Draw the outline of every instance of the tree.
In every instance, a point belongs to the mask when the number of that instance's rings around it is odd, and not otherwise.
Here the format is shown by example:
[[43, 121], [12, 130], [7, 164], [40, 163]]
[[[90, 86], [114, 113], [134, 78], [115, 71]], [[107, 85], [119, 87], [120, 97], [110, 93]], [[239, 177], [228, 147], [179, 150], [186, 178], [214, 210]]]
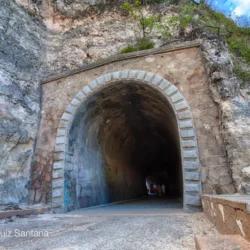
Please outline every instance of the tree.
[[137, 0], [135, 0], [133, 4], [126, 2], [123, 4], [122, 8], [130, 14], [133, 20], [138, 22], [140, 31], [141, 31], [141, 37], [142, 39], [146, 39], [147, 35], [151, 33], [157, 21], [158, 22], [160, 18], [160, 16], [159, 15], [155, 15], [147, 16], [143, 11], [143, 5], [141, 1]]

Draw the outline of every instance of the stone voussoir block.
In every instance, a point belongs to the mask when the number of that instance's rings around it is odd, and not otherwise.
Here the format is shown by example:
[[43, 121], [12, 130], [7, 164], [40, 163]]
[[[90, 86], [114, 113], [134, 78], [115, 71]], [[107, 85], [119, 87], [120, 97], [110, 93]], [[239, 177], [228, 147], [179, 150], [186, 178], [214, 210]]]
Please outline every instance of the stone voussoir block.
[[60, 136], [56, 137], [56, 144], [65, 144], [66, 140], [66, 136]]
[[59, 128], [65, 128], [63, 129], [67, 128], [67, 127], [69, 123], [69, 121], [61, 120], [60, 121], [58, 127]]
[[63, 169], [63, 162], [62, 161], [60, 162], [54, 162], [53, 164], [53, 168], [54, 170]]
[[54, 152], [65, 152], [65, 144], [58, 144], [60, 145], [56, 144], [55, 147]]
[[69, 103], [74, 106], [78, 106], [80, 102], [80, 100], [76, 98], [73, 98], [71, 102]]
[[85, 86], [84, 86], [82, 90], [85, 95], [87, 95], [91, 93], [91, 88], [87, 85]]
[[112, 75], [110, 72], [108, 75], [107, 73], [104, 77], [106, 82], [110, 82], [112, 79]]
[[80, 92], [79, 91], [75, 97], [81, 101], [85, 98], [85, 94], [81, 91]]
[[63, 187], [64, 183], [64, 179], [62, 178], [60, 179], [54, 179], [52, 182], [52, 186], [53, 190], [54, 188], [58, 188]]
[[61, 118], [61, 120], [69, 121], [71, 118], [72, 114], [68, 113], [64, 113]]
[[185, 191], [187, 192], [191, 192], [200, 193], [201, 190], [200, 185], [201, 184], [195, 183], [189, 183], [185, 184]]
[[194, 181], [199, 181], [200, 179], [200, 172], [185, 172], [185, 176], [184, 174], [185, 178], [185, 180]]
[[154, 76], [154, 74], [152, 73], [146, 73], [146, 75], [144, 79], [145, 82], [151, 82], [151, 81]]
[[100, 78], [99, 76], [96, 80], [99, 86], [104, 85], [106, 81], [104, 77], [102, 75]]
[[138, 71], [137, 78], [139, 80], [143, 80], [145, 76], [146, 72], [142, 71]]
[[53, 179], [63, 178], [64, 177], [64, 173], [63, 169], [59, 169], [57, 170], [53, 170]]
[[193, 123], [192, 120], [184, 120], [186, 121], [181, 121], [180, 120], [179, 125], [181, 129], [184, 128], [192, 128], [193, 127]]
[[152, 84], [156, 86], [164, 79], [160, 76], [156, 75], [151, 81]]
[[197, 150], [183, 150], [183, 157], [186, 158], [197, 158]]
[[201, 202], [200, 197], [188, 195], [186, 195], [186, 203], [187, 205], [200, 206], [201, 204]]
[[174, 105], [176, 110], [176, 111], [183, 110], [188, 108], [188, 105], [186, 101], [182, 101], [178, 103], [177, 103]]
[[183, 95], [179, 92], [178, 92], [172, 96], [171, 95], [171, 100], [174, 104], [175, 103], [179, 101], [184, 99]]
[[183, 148], [194, 148], [198, 145], [197, 144], [195, 140], [182, 140], [182, 142], [181, 143]]
[[195, 133], [194, 129], [189, 129], [187, 130], [186, 128], [185, 130], [181, 130], [181, 137], [184, 138], [190, 138], [195, 137]]
[[129, 73], [129, 78], [131, 79], [136, 78], [137, 75], [139, 71], [137, 70], [130, 70]]
[[170, 86], [170, 84], [167, 80], [163, 80], [163, 82], [162, 80], [159, 86], [160, 89], [163, 90]]
[[128, 70], [124, 70], [122, 71], [121, 72], [121, 79], [127, 79], [129, 75], [129, 71]]
[[60, 127], [57, 131], [57, 135], [58, 137], [63, 136], [67, 135], [66, 134], [66, 129], [62, 129], [62, 127], [60, 130]]
[[55, 188], [57, 189], [53, 189], [52, 191], [52, 195], [53, 199], [55, 197], [62, 197], [63, 194], [62, 189], [63, 188]]
[[187, 111], [183, 111], [178, 113], [178, 117], [180, 120], [192, 118], [192, 114], [190, 110], [185, 110]]
[[199, 166], [199, 162], [195, 161], [184, 161], [183, 166], [184, 164], [184, 169], [187, 170], [195, 170], [199, 169], [200, 165]]
[[165, 93], [168, 97], [169, 96], [176, 92], [177, 91], [179, 90], [173, 85], [171, 85], [166, 91], [165, 89]]
[[98, 84], [96, 80], [92, 81], [89, 85], [92, 90], [97, 88], [98, 86]]
[[65, 153], [63, 152], [55, 152], [54, 155], [54, 161], [57, 161], [64, 160], [65, 156]]
[[115, 80], [119, 80], [120, 79], [120, 75], [121, 71], [116, 71], [118, 72], [113, 72], [113, 79]]
[[68, 105], [65, 111], [72, 114], [75, 110], [76, 108], [76, 107], [72, 105]]

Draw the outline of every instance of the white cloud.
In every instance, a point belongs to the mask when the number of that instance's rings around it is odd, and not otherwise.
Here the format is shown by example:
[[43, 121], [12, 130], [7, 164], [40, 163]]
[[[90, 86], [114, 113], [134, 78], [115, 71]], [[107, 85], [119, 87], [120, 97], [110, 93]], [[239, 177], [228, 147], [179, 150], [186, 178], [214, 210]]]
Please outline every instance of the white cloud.
[[250, 16], [250, 0], [232, 0], [232, 1], [236, 6], [233, 11], [233, 14], [236, 16], [241, 16], [243, 15]]

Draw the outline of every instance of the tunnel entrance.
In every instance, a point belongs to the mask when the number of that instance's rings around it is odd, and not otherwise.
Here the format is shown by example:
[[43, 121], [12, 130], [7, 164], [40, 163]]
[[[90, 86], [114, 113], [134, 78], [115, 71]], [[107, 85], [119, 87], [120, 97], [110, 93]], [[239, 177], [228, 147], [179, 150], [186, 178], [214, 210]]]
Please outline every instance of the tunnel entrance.
[[178, 129], [175, 115], [172, 108], [165, 98], [157, 91], [151, 87], [132, 81], [128, 82], [118, 82], [92, 95], [79, 107], [71, 128], [69, 140], [69, 147], [73, 148], [72, 162], [74, 166], [69, 178], [75, 193], [74, 204], [74, 208], [79, 208], [130, 199], [146, 195], [145, 178], [148, 176], [155, 176], [157, 182], [162, 182], [166, 185], [166, 195], [182, 197], [182, 171]]
[[183, 206], [185, 210], [200, 210], [200, 200], [199, 196], [201, 192], [200, 167], [195, 130], [193, 125], [192, 114], [188, 104], [184, 97], [177, 88], [162, 77], [147, 72], [132, 70], [124, 70], [103, 75], [87, 85], [75, 96], [67, 107], [59, 122], [55, 144], [52, 189], [52, 200], [55, 212], [64, 212], [79, 208], [136, 198], [147, 194], [147, 187], [145, 181], [148, 176], [153, 176], [155, 181], [165, 185], [166, 196], [179, 197], [183, 200]]

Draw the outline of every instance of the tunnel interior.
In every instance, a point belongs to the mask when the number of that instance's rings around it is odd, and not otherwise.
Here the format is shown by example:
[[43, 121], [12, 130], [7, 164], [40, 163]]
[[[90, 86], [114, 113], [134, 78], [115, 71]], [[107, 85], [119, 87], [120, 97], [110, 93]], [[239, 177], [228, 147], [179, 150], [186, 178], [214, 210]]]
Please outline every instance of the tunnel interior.
[[65, 168], [65, 188], [70, 198], [71, 209], [81, 208], [136, 198], [147, 194], [145, 179], [150, 175], [157, 183], [166, 185], [166, 196], [183, 197], [183, 187], [181, 159], [178, 129], [175, 115], [171, 106], [162, 94], [157, 90], [150, 86], [132, 81], [128, 82], [120, 81], [104, 88], [91, 95], [79, 108], [70, 129], [69, 136], [68, 151], [71, 152], [70, 159]]

